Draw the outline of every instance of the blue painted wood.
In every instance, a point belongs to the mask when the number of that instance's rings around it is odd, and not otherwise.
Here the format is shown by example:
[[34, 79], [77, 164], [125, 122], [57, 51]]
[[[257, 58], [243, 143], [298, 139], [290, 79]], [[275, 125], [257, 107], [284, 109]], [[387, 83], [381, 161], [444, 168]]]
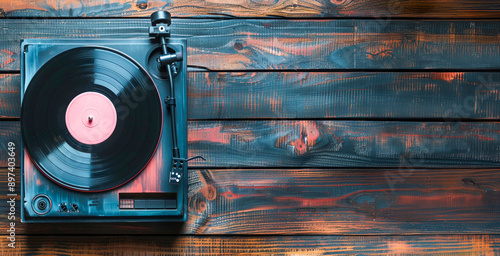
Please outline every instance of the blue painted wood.
[[[188, 65], [214, 70], [283, 69], [311, 69], [317, 70], [330, 69], [337, 70], [360, 69], [389, 70], [394, 69], [500, 69], [500, 47], [498, 36], [500, 29], [500, 22], [493, 20], [461, 20], [457, 21], [427, 20], [361, 20], [357, 19], [321, 20], [231, 19], [227, 20], [193, 19], [181, 19], [175, 21], [172, 26], [173, 36], [188, 37]], [[26, 19], [1, 19], [0, 26], [7, 29], [0, 30], [0, 70], [19, 70], [19, 47], [21, 38], [60, 38], [64, 37], [93, 38], [118, 38], [147, 37], [146, 29], [150, 22], [149, 19], [71, 19], [67, 20], [47, 19], [38, 20]]]
[[[188, 116], [189, 120], [232, 119], [281, 119], [285, 118], [354, 119], [383, 119], [387, 120], [412, 119], [420, 121], [431, 120], [443, 121], [480, 119], [485, 120], [498, 120], [500, 116], [500, 73], [493, 72], [282, 72], [191, 72], [188, 76]], [[19, 74], [5, 74], [0, 76], [0, 116], [15, 118], [20, 115]]]
[[498, 18], [500, 13], [500, 4], [494, 0], [442, 0], [438, 1], [420, 0], [336, 0], [332, 1], [306, 0], [292, 2], [288, 1], [250, 1], [246, 0], [232, 1], [199, 1], [171, 0], [167, 2], [159, 0], [140, 0], [132, 1], [116, 0], [81, 2], [67, 0], [45, 1], [47, 0], [35, 1], [11, 0], [0, 7], [0, 16], [11, 17], [122, 17], [126, 16], [135, 17], [147, 17], [153, 12], [160, 9], [169, 11], [176, 17], [271, 17], [278, 17], [295, 18], [299, 17], [324, 18], [351, 17], [357, 18], [366, 17], [384, 19], [394, 17], [440, 18]]

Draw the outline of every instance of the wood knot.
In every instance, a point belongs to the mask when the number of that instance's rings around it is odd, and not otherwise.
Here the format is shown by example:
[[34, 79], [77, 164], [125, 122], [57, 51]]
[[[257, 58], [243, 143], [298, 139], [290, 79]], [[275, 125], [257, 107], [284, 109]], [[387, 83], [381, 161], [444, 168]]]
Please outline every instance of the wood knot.
[[463, 177], [462, 182], [466, 185], [472, 186], [476, 188], [480, 188], [482, 187], [473, 180], [475, 179], [469, 178], [464, 178]]
[[198, 201], [197, 212], [199, 213], [203, 212], [207, 209], [207, 205], [206, 202], [202, 201]]
[[193, 213], [197, 215], [204, 214], [204, 213], [207, 209], [207, 202], [206, 202], [204, 197], [198, 194], [196, 194], [194, 195], [188, 199], [188, 209], [190, 213]]
[[289, 145], [293, 147], [294, 150], [297, 155], [301, 155], [305, 154], [322, 140], [319, 128], [317, 124], [312, 122], [306, 122], [301, 124], [301, 128], [299, 136], [297, 139], [290, 141]]
[[463, 178], [462, 181], [466, 184], [470, 184], [474, 185], [476, 184], [474, 180], [470, 178]]
[[234, 44], [234, 49], [237, 50], [238, 50], [238, 51], [243, 49], [243, 45], [240, 43], [238, 42]]
[[204, 195], [207, 200], [211, 201], [215, 199], [217, 195], [216, 190], [213, 185], [207, 185], [206, 187], [202, 189], [201, 193]]
[[147, 8], [148, 7], [148, 3], [147, 0], [138, 0], [136, 5], [138, 8], [143, 10]]

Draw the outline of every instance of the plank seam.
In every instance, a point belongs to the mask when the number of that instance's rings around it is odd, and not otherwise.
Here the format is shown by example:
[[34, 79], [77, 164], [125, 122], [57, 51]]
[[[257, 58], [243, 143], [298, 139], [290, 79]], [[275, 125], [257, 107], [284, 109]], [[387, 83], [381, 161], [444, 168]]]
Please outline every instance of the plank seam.
[[[295, 21], [306, 20], [365, 20], [392, 21], [451, 21], [449, 22], [458, 21], [500, 21], [500, 18], [482, 17], [477, 17], [473, 18], [467, 17], [460, 18], [420, 17], [374, 17], [352, 16], [326, 17], [291, 17], [270, 15], [262, 17], [242, 16], [239, 17], [221, 13], [210, 17], [210, 15], [197, 17], [173, 17], [171, 21], [180, 20], [208, 20], [206, 19], [215, 20], [291, 20]], [[15, 20], [20, 20], [24, 19], [29, 20], [67, 20], [69, 19], [74, 20], [78, 19], [85, 20], [115, 19], [132, 20], [149, 19], [149, 16], [134, 17], [112, 16], [99, 16], [91, 17], [71, 16], [65, 17], [61, 16], [57, 17], [45, 17], [23, 16], [8, 16], [0, 17], [0, 20], [6, 20], [10, 19]]]

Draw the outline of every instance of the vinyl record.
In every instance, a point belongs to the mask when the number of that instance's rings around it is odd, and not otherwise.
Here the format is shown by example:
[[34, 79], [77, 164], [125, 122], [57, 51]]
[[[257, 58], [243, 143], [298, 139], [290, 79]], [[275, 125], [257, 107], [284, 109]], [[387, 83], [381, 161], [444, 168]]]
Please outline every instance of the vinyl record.
[[146, 71], [131, 58], [115, 50], [102, 47], [78, 47], [59, 54], [43, 65], [34, 76], [28, 86], [24, 95], [21, 113], [21, 127], [23, 142], [33, 162], [42, 173], [53, 181], [65, 187], [80, 191], [104, 191], [120, 186], [135, 177], [145, 167], [152, 157], [158, 145], [162, 129], [162, 106], [159, 94], [153, 81]]

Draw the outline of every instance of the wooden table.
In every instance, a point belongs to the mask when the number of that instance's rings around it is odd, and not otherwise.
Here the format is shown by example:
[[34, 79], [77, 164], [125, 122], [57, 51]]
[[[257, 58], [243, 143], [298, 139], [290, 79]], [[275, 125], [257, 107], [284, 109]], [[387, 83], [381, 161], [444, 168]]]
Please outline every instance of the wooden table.
[[[2, 0], [0, 4], [0, 170], [0, 251], [2, 255], [31, 254], [72, 254], [93, 255], [149, 252], [169, 255], [270, 254], [293, 255], [354, 254], [362, 255], [385, 254], [499, 255], [500, 251], [500, 16], [500, 2], [491, 0], [353, 0], [205, 1], [187, 0], [87, 1], [56, 0], [46, 1]], [[189, 155], [205, 155], [208, 161], [189, 164], [189, 220], [182, 224], [160, 223], [82, 224], [24, 224], [16, 221], [16, 250], [7, 247], [8, 212], [6, 147], [8, 142], [20, 143], [19, 115], [20, 107], [20, 38], [116, 38], [145, 37], [149, 14], [160, 9], [169, 10], [175, 18], [172, 30], [174, 35], [188, 38]]]

